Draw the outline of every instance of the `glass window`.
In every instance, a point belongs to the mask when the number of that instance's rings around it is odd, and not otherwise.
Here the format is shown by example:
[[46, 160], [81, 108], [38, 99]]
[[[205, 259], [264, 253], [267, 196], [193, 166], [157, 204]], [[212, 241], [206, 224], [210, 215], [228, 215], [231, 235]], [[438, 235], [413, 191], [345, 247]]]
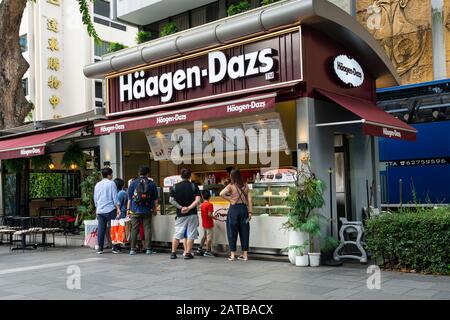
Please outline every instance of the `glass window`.
[[103, 108], [103, 102], [101, 101], [96, 101], [95, 103], [95, 107], [99, 108]]
[[24, 93], [25, 96], [28, 96], [29, 92], [28, 91], [28, 79], [26, 78], [21, 80], [22, 86]]
[[218, 20], [219, 18], [219, 3], [217, 2], [210, 4], [205, 7], [206, 15], [206, 23], [212, 22]]
[[202, 8], [195, 9], [191, 11], [191, 23], [192, 27], [196, 27], [202, 25], [206, 23], [206, 7], [200, 7]]
[[94, 13], [96, 14], [110, 18], [110, 4], [108, 1], [102, 0], [96, 0], [94, 3]]
[[26, 34], [21, 36], [20, 35], [19, 42], [21, 50], [22, 53], [28, 51], [27, 36]]
[[116, 28], [114, 29], [118, 29], [124, 31], [128, 30], [127, 29], [126, 26], [112, 22], [111, 23], [111, 27]]
[[189, 15], [187, 11], [186, 13], [185, 13], [172, 17], [170, 20], [176, 24], [179, 32], [187, 29], [189, 29]]
[[94, 17], [94, 22], [97, 23], [107, 26], [110, 26], [110, 22], [106, 20], [96, 17]]
[[95, 47], [94, 52], [95, 50], [95, 56], [96, 56], [100, 57], [108, 53], [108, 48], [109, 50], [110, 43], [105, 41], [101, 41], [100, 43], [95, 42]]
[[102, 82], [98, 81], [96, 81], [95, 84], [95, 98], [102, 99], [103, 97], [103, 91]]

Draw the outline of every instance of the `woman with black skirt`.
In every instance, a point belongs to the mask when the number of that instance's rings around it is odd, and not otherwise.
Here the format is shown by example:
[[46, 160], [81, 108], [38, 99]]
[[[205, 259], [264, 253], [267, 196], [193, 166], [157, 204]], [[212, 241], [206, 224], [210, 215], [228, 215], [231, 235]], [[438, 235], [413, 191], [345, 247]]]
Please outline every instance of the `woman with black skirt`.
[[239, 260], [248, 261], [249, 237], [250, 227], [249, 222], [252, 216], [252, 204], [250, 191], [248, 185], [244, 183], [241, 173], [239, 169], [233, 169], [230, 174], [231, 183], [226, 186], [220, 193], [221, 197], [229, 201], [231, 204], [228, 211], [227, 222], [227, 233], [229, 245], [231, 253], [228, 260], [232, 261], [236, 261], [237, 240], [238, 234], [240, 238], [242, 254], [237, 259]]

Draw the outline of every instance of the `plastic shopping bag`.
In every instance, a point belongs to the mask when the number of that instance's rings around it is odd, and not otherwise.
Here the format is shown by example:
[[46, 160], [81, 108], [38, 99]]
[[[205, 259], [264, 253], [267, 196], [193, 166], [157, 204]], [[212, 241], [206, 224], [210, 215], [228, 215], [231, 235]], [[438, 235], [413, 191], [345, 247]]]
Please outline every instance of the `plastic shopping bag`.
[[111, 236], [111, 240], [113, 244], [123, 244], [126, 242], [125, 225], [125, 219], [121, 219], [119, 220], [111, 220], [111, 227], [110, 232]]
[[95, 248], [98, 243], [98, 221], [96, 220], [86, 220], [84, 221], [85, 229], [85, 238], [84, 245], [91, 248]]

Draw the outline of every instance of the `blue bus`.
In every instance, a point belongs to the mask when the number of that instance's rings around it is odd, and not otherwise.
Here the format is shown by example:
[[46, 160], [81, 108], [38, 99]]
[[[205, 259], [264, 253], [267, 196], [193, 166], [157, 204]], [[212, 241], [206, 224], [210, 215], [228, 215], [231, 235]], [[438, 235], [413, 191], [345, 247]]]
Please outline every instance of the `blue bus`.
[[450, 80], [419, 84], [378, 90], [378, 104], [386, 111], [407, 122], [418, 130], [417, 141], [412, 142], [389, 139], [379, 139], [380, 172], [381, 176], [381, 198], [383, 206], [393, 206], [415, 204], [450, 204]]

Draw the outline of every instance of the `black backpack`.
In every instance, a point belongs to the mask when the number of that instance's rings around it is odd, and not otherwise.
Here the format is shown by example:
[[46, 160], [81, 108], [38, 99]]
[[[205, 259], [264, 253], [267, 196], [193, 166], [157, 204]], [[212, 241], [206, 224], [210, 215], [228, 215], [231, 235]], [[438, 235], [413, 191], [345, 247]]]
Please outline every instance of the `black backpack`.
[[137, 205], [142, 206], [149, 206], [151, 201], [151, 197], [150, 184], [147, 178], [138, 178], [139, 182], [134, 190], [133, 199]]

